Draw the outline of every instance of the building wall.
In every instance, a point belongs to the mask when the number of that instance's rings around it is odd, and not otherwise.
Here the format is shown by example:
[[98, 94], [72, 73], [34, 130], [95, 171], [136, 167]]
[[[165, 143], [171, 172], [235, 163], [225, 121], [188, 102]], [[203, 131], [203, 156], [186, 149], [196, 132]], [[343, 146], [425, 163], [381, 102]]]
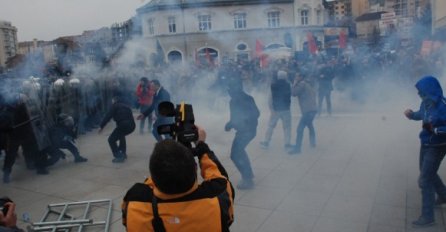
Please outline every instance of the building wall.
[[402, 9], [396, 11], [397, 15], [397, 16], [404, 17], [416, 17], [417, 15], [417, 2], [419, 3], [423, 1], [421, 0], [386, 0], [384, 6], [383, 10], [389, 12], [395, 11], [395, 9]]
[[[306, 40], [307, 32], [311, 31], [313, 35], [317, 37], [319, 41], [323, 41], [324, 32], [323, 25], [325, 22], [325, 10], [319, 0], [302, 0], [291, 3], [285, 3], [250, 5], [226, 6], [221, 6], [202, 8], [195, 8], [160, 10], [141, 14], [143, 38], [145, 38], [152, 47], [152, 51], [156, 51], [156, 45], [158, 40], [162, 47], [166, 57], [169, 52], [173, 51], [177, 51], [181, 53], [184, 61], [194, 59], [196, 52], [203, 48], [211, 48], [217, 51], [220, 60], [224, 55], [230, 58], [234, 58], [240, 53], [248, 54], [251, 59], [254, 54], [257, 40], [262, 42], [266, 46], [273, 44], [285, 45], [285, 35], [292, 36], [292, 50], [302, 50], [302, 45]], [[212, 30], [208, 31], [200, 31], [198, 27], [198, 15], [207, 14], [211, 15]], [[280, 11], [280, 26], [277, 28], [268, 28], [268, 11]], [[246, 28], [238, 29], [234, 29], [234, 13], [239, 13], [241, 12], [246, 13]], [[176, 25], [176, 33], [169, 33], [168, 17], [175, 17]], [[302, 10], [308, 10], [308, 24], [303, 26], [300, 14]], [[149, 21], [153, 22], [154, 34], [149, 34]], [[247, 48], [241, 51], [236, 48], [240, 44], [244, 44]], [[318, 11], [321, 13], [318, 21]]]
[[352, 6], [352, 14], [353, 18], [359, 17], [359, 16], [364, 14], [368, 12], [369, 10], [368, 0], [354, 0], [351, 2]]
[[12, 57], [16, 55], [18, 50], [17, 39], [17, 30], [10, 22], [4, 21], [0, 21], [0, 66], [5, 68], [5, 64], [8, 59], [8, 58]]
[[369, 21], [357, 22], [356, 27], [357, 35], [358, 39], [365, 39], [369, 38], [373, 35], [374, 29], [375, 28], [377, 28], [379, 31], [379, 20], [371, 20]]
[[433, 24], [434, 30], [446, 28], [446, 1], [444, 0], [434, 0], [432, 1], [433, 7]]
[[149, 30], [149, 20], [152, 20], [154, 24], [154, 36], [169, 34], [168, 19], [170, 17], [175, 17], [176, 21], [176, 27], [177, 33], [207, 33], [205, 32], [201, 32], [198, 27], [198, 15], [203, 14], [203, 15], [207, 14], [211, 15], [211, 32], [230, 30], [234, 30], [234, 26], [233, 13], [240, 12], [246, 13], [246, 17], [247, 29], [255, 29], [264, 28], [268, 26], [267, 16], [267, 12], [277, 10], [280, 12], [280, 26], [286, 27], [293, 25], [293, 13], [291, 5], [283, 4], [276, 4], [272, 5], [244, 6], [229, 6], [222, 10], [221, 7], [217, 8], [190, 8], [182, 10], [157, 11], [143, 16], [143, 35], [150, 37]]

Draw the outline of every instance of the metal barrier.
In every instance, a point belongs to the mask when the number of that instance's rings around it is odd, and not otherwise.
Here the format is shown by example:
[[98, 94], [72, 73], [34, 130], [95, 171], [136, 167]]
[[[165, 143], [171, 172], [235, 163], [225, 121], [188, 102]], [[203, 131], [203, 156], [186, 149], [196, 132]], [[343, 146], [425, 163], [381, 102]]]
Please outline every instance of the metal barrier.
[[[32, 223], [32, 231], [50, 231], [54, 232], [59, 231], [70, 231], [75, 228], [78, 232], [82, 232], [85, 227], [98, 226], [104, 226], [104, 232], [108, 232], [109, 230], [112, 208], [112, 199], [104, 199], [102, 200], [97, 200], [74, 202], [70, 202], [54, 204], [49, 204], [45, 213], [40, 222]], [[106, 218], [97, 220], [88, 217], [92, 216], [91, 213], [94, 212], [99, 211], [99, 209], [107, 209]], [[80, 207], [85, 207], [83, 212]]]

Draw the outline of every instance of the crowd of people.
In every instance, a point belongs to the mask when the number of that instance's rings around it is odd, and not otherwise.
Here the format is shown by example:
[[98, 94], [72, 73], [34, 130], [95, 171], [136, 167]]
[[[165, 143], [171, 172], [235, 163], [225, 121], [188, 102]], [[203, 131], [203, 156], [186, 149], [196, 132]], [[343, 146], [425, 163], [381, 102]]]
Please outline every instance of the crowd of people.
[[[208, 225], [226, 231], [233, 219], [233, 189], [226, 172], [204, 141], [206, 134], [200, 129], [201, 136], [197, 142], [195, 150], [191, 150], [172, 140], [170, 136], [158, 133], [157, 126], [173, 123], [173, 119], [160, 114], [158, 107], [161, 102], [195, 98], [208, 101], [211, 108], [219, 97], [228, 96], [230, 105], [226, 111], [229, 116], [228, 122], [220, 127], [226, 131], [236, 130], [229, 156], [242, 176], [241, 181], [236, 185], [238, 189], [254, 189], [254, 173], [245, 147], [257, 136], [258, 123], [265, 123], [267, 128], [264, 138], [260, 143], [261, 148], [268, 150], [276, 124], [281, 120], [284, 133], [283, 146], [290, 155], [301, 154], [304, 129], [308, 127], [310, 147], [315, 149], [317, 137], [313, 122], [317, 115], [326, 114], [330, 116], [336, 112], [336, 102], [332, 105], [331, 92], [344, 91], [353, 101], [366, 102], [365, 84], [386, 78], [401, 84], [413, 84], [422, 74], [427, 73], [441, 77], [444, 60], [437, 56], [422, 58], [418, 56], [407, 56], [403, 50], [357, 57], [341, 56], [318, 56], [301, 60], [293, 58], [269, 61], [269, 67], [261, 69], [255, 61], [226, 62], [216, 69], [201, 69], [194, 66], [185, 67], [178, 64], [160, 67], [145, 76], [118, 77], [108, 73], [87, 75], [67, 72], [62, 75], [23, 78], [9, 74], [0, 78], [0, 150], [4, 150], [3, 183], [10, 183], [13, 166], [21, 148], [21, 153], [28, 169], [35, 169], [38, 174], [48, 174], [48, 167], [67, 157], [62, 149], [70, 150], [76, 163], [88, 162], [88, 157], [82, 155], [75, 143], [77, 137], [96, 129], [101, 132], [111, 119], [117, 123], [108, 140], [114, 163], [123, 163], [127, 157], [126, 137], [138, 128], [140, 135], [150, 131], [157, 142], [150, 160], [151, 177], [144, 183], [135, 185], [125, 196], [123, 206], [124, 214], [123, 221], [129, 231], [137, 231], [148, 224], [159, 227], [175, 225], [163, 225], [157, 210], [165, 210], [165, 203], [188, 201], [192, 199], [202, 201], [203, 209], [222, 212], [221, 225]], [[423, 201], [427, 206], [419, 220], [413, 223], [423, 225], [432, 223], [432, 186], [425, 183], [420, 187], [429, 194]], [[300, 108], [300, 118], [297, 124], [295, 144], [291, 140], [292, 113], [291, 109], [292, 97], [296, 97]], [[142, 218], [133, 202], [144, 202], [153, 206], [152, 218]], [[192, 162], [194, 155], [199, 158], [204, 182], [199, 186], [196, 182], [196, 170]], [[268, 106], [259, 105], [256, 97], [260, 91], [268, 101]], [[214, 200], [226, 203], [218, 209], [205, 207]], [[408, 110], [405, 115], [411, 119], [419, 120], [418, 114]], [[261, 114], [270, 115], [267, 122], [259, 121]], [[174, 161], [179, 155], [184, 159], [181, 165]], [[173, 165], [164, 173], [162, 165]], [[431, 154], [429, 149], [422, 149], [422, 154]], [[136, 123], [134, 113], [137, 109], [139, 113]], [[408, 64], [413, 64], [410, 71], [404, 67]], [[208, 98], [202, 93], [212, 94], [213, 98]], [[440, 195], [446, 203], [446, 194]], [[441, 159], [434, 164], [439, 166]], [[141, 197], [140, 192], [148, 193]], [[168, 154], [178, 155], [171, 158]], [[177, 169], [171, 167], [179, 165]]]

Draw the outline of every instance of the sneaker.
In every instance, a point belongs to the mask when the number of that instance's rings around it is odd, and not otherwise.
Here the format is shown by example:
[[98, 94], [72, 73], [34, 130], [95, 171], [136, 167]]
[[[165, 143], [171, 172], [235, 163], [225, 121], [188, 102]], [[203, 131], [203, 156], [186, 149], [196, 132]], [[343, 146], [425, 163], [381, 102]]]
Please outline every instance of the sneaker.
[[427, 219], [423, 217], [419, 217], [418, 219], [412, 222], [412, 226], [415, 227], [419, 228], [424, 227], [429, 227], [435, 224], [435, 220], [433, 219]]
[[3, 172], [3, 183], [10, 183], [10, 173], [8, 172]]
[[120, 150], [119, 153], [121, 158], [122, 157], [125, 159], [127, 159], [127, 155], [126, 152], [124, 152]]
[[301, 152], [301, 150], [295, 147], [294, 147], [288, 151], [288, 154], [293, 155], [302, 153]]
[[263, 141], [259, 143], [261, 144], [260, 145], [262, 149], [267, 149], [269, 146], [269, 142]]
[[286, 144], [285, 143], [284, 148], [288, 150], [293, 148], [294, 147], [290, 144]]
[[121, 158], [115, 158], [111, 161], [114, 163], [122, 163], [126, 160], [125, 159], [124, 157], [119, 157]]
[[76, 163], [86, 162], [89, 160], [87, 158], [80, 156], [78, 157], [76, 157], [74, 161]]
[[254, 183], [252, 179], [243, 179], [237, 184], [237, 188], [241, 190], [253, 189], [254, 187]]

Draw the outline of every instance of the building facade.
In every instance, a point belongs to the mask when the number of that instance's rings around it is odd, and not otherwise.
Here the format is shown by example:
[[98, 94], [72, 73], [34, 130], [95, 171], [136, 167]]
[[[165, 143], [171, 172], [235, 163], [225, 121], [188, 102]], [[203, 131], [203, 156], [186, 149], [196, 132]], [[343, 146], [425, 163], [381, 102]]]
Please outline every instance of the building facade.
[[382, 10], [388, 12], [395, 12], [396, 16], [400, 17], [417, 17], [418, 10], [423, 0], [384, 0], [384, 5]]
[[13, 57], [17, 54], [18, 50], [17, 32], [17, 28], [13, 26], [12, 26], [11, 22], [5, 21], [0, 21], [0, 70], [4, 69], [7, 61], [9, 58]]
[[441, 33], [446, 36], [446, 1], [442, 0], [432, 0], [432, 7], [433, 21], [432, 19], [433, 27], [433, 31], [439, 33]]
[[216, 62], [220, 62], [226, 58], [235, 60], [256, 58], [256, 45], [261, 44], [267, 49], [274, 49], [292, 53], [303, 49], [309, 33], [318, 41], [324, 41], [324, 25], [327, 19], [327, 14], [320, 0], [270, 0], [268, 5], [261, 0], [247, 0], [243, 1], [223, 0], [217, 1], [195, 0], [180, 0], [176, 1], [168, 0], [154, 0], [137, 10], [138, 17], [141, 21], [142, 29], [142, 37], [157, 51], [162, 50], [165, 60], [169, 62], [173, 60], [190, 61], [196, 60], [205, 56], [210, 57]]
[[351, 3], [352, 17], [355, 19], [360, 16], [368, 12], [369, 10], [369, 4], [368, 0], [352, 0]]

